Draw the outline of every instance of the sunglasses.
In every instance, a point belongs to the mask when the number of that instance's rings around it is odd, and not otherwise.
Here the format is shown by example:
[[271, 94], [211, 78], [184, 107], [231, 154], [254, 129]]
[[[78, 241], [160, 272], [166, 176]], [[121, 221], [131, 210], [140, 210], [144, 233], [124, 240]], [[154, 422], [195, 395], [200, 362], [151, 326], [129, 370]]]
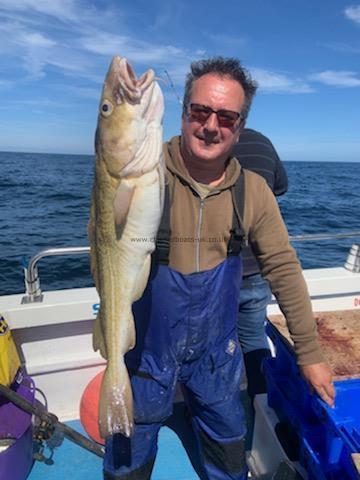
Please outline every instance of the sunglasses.
[[188, 108], [188, 115], [191, 120], [196, 121], [203, 125], [208, 119], [212, 113], [216, 113], [218, 123], [220, 127], [225, 127], [229, 128], [234, 126], [241, 116], [241, 114], [237, 112], [230, 110], [225, 109], [215, 110], [208, 106], [195, 103], [191, 103]]

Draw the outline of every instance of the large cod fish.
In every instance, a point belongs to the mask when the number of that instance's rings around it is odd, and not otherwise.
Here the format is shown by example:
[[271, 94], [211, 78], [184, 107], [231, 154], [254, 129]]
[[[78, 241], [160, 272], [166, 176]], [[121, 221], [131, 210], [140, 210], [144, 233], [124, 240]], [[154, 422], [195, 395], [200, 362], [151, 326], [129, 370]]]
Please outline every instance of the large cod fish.
[[133, 429], [133, 404], [131, 386], [123, 355], [135, 346], [135, 329], [132, 311], [132, 303], [141, 297], [148, 281], [150, 266], [150, 257], [153, 250], [163, 207], [164, 171], [162, 156], [162, 121], [164, 102], [160, 87], [154, 79], [154, 73], [151, 69], [137, 79], [132, 68], [125, 58], [114, 57], [104, 82], [100, 105], [95, 143], [96, 155], [96, 166], [89, 226], [89, 236], [91, 248], [91, 269], [100, 299], [100, 307], [95, 324], [93, 336], [93, 345], [107, 361], [100, 392], [99, 419], [100, 435], [104, 438], [118, 432], [129, 437]]

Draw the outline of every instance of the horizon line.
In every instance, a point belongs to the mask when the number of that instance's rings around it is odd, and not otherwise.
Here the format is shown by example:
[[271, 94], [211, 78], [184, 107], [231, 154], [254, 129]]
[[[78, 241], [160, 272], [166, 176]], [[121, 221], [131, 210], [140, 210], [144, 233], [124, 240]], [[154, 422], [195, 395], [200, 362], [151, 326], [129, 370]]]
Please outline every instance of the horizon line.
[[[28, 151], [6, 150], [0, 150], [0, 154], [5, 153], [20, 154], [43, 155], [59, 155], [64, 156], [68, 155], [75, 156], [92, 156], [92, 157], [96, 156], [96, 152], [90, 153], [73, 153], [65, 152], [67, 153], [59, 152], [50, 152]], [[358, 160], [333, 160], [329, 159], [323, 160], [307, 160], [285, 159], [281, 162], [286, 162], [295, 163], [297, 162], [312, 163], [318, 162], [319, 163], [360, 163], [360, 159]]]

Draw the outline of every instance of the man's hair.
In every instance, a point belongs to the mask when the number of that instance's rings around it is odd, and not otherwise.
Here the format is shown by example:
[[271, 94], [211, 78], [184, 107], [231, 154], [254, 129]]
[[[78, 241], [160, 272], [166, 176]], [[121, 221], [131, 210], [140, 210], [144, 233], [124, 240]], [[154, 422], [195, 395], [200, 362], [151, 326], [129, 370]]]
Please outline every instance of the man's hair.
[[202, 76], [208, 74], [213, 74], [222, 77], [228, 77], [237, 81], [243, 88], [245, 95], [245, 101], [241, 113], [242, 119], [246, 119], [254, 96], [258, 85], [251, 77], [248, 71], [243, 67], [238, 59], [234, 58], [226, 58], [219, 56], [211, 58], [197, 61], [191, 63], [191, 69], [186, 78], [185, 88], [183, 102], [183, 114], [185, 114], [189, 103], [194, 82]]

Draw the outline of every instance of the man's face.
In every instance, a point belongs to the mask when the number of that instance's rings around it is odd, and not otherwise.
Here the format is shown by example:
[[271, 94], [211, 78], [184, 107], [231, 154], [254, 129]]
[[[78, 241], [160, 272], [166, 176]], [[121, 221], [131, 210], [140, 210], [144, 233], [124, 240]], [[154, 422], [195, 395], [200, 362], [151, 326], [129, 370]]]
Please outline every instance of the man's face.
[[[193, 119], [187, 114], [183, 115], [182, 125], [181, 151], [186, 164], [199, 162], [220, 163], [225, 163], [228, 158], [233, 146], [237, 141], [243, 125], [240, 119], [231, 127], [219, 125], [218, 119], [216, 113], [211, 113], [206, 122], [200, 122]], [[204, 105], [216, 111], [225, 109], [241, 113], [245, 98], [243, 87], [237, 81], [227, 77], [222, 77], [212, 74], [206, 74], [194, 82], [189, 103]]]

